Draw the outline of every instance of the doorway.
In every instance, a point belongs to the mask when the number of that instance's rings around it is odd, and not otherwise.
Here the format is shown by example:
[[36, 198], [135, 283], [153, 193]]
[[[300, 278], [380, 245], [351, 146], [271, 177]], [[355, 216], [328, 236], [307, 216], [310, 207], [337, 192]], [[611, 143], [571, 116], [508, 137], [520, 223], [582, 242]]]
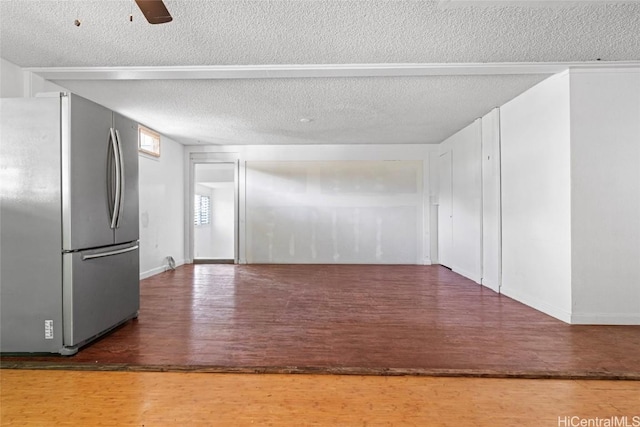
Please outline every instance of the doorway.
[[193, 216], [191, 221], [193, 233], [192, 245], [193, 263], [235, 263], [237, 259], [237, 223], [236, 168], [236, 163], [224, 163], [194, 163], [194, 183], [191, 201], [193, 208]]

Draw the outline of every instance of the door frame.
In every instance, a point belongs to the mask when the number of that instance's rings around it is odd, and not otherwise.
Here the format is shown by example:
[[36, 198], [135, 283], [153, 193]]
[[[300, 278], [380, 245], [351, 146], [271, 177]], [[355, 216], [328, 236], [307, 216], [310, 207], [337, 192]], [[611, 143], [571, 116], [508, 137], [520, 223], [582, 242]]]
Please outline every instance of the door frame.
[[[186, 206], [185, 212], [186, 216], [185, 221], [186, 235], [185, 242], [185, 246], [188, 257], [187, 263], [193, 263], [195, 250], [194, 245], [194, 226], [193, 221], [194, 213], [195, 181], [195, 169], [197, 164], [234, 164], [234, 264], [240, 264], [240, 197], [239, 193], [240, 185], [240, 162], [235, 153], [192, 153], [189, 158], [188, 177], [188, 189], [185, 202]], [[224, 154], [224, 156], [219, 155]]]

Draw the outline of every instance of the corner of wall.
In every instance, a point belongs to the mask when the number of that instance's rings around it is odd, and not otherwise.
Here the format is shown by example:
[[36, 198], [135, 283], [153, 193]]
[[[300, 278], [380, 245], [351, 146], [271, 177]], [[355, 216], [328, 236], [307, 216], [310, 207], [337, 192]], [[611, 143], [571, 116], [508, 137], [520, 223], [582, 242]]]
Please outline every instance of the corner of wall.
[[502, 293], [534, 308], [566, 322], [570, 322], [572, 309], [571, 280], [571, 186], [569, 170], [570, 164], [570, 120], [569, 87], [566, 72], [543, 81], [501, 107], [500, 111], [501, 155], [502, 267]]
[[[169, 267], [166, 265], [161, 265], [163, 266], [156, 267], [143, 272], [140, 272], [140, 280], [142, 280], [153, 276], [159, 274], [169, 271]], [[183, 260], [176, 260], [175, 264], [175, 268], [179, 267], [185, 264], [188, 264], [187, 260], [181, 259]]]
[[27, 96], [24, 92], [25, 85], [24, 78], [24, 73], [20, 67], [0, 57], [0, 98], [14, 98]]
[[514, 289], [503, 285], [500, 289], [500, 293], [503, 295], [520, 302], [550, 316], [567, 323], [572, 323], [572, 314], [569, 312], [546, 301], [544, 301], [534, 296], [528, 294], [519, 289]]
[[640, 262], [640, 221], [640, 171], [637, 164], [640, 159], [640, 78], [640, 67], [632, 68], [579, 70], [571, 72], [571, 245], [573, 313], [572, 323], [585, 324], [639, 324], [640, 314]]

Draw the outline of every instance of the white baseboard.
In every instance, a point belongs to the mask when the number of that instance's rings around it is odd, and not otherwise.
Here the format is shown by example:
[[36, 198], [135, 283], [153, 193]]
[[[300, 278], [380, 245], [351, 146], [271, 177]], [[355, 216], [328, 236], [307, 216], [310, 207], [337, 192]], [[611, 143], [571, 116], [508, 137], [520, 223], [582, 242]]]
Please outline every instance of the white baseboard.
[[[162, 273], [168, 270], [168, 266], [164, 265], [142, 272], [140, 272], [140, 280]], [[177, 267], [182, 265], [185, 264], [185, 260], [177, 260], [175, 266]]]
[[580, 314], [571, 314], [571, 324], [594, 325], [640, 325], [640, 313], [584, 313]]
[[572, 323], [571, 313], [529, 295], [524, 294], [504, 286], [504, 283], [500, 290], [502, 294], [548, 315], [567, 323]]
[[432, 265], [432, 263], [431, 259], [427, 258], [425, 258], [423, 264], [424, 265]]
[[451, 267], [452, 271], [461, 275], [471, 280], [472, 280], [478, 284], [481, 284], [481, 277], [478, 275], [462, 269], [460, 269], [454, 266]]
[[502, 285], [501, 292], [502, 294], [569, 324], [594, 325], [640, 325], [640, 313], [581, 313], [577, 314], [568, 312], [538, 299], [510, 289]]

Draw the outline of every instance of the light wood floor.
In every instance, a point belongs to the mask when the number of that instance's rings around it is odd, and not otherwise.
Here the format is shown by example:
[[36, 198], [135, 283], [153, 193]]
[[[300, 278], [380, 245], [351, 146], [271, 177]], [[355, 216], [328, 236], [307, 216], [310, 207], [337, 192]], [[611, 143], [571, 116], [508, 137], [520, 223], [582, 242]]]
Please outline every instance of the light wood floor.
[[2, 426], [154, 426], [333, 425], [356, 426], [365, 425], [476, 426], [559, 426], [558, 419], [627, 417], [627, 426], [640, 425], [640, 381], [552, 380], [404, 377], [310, 375], [127, 372], [0, 370], [1, 392], [0, 408]]

